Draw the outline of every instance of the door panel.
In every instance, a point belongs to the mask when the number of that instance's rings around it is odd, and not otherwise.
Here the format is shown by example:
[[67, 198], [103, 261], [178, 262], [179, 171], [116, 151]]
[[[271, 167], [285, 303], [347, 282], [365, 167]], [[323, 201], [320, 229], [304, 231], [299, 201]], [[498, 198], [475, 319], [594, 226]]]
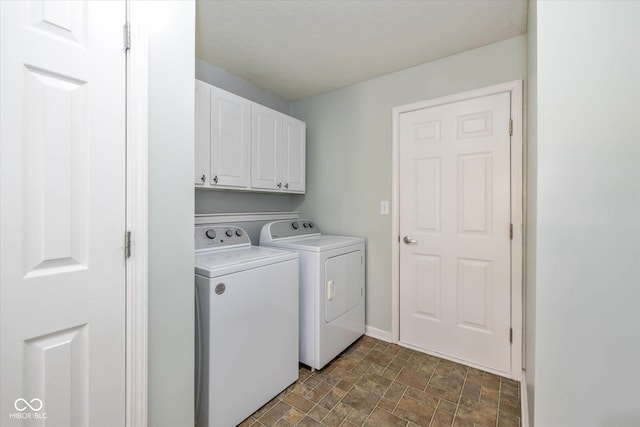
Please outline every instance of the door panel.
[[440, 159], [434, 158], [429, 158], [425, 159], [416, 159], [413, 164], [415, 177], [415, 214], [417, 228], [424, 232], [429, 232], [438, 234], [440, 230], [441, 205], [440, 201], [441, 197], [440, 192], [441, 185], [440, 180]]
[[400, 236], [410, 236], [416, 243], [401, 243], [400, 252], [400, 341], [437, 353], [508, 373], [510, 369], [510, 240], [509, 235], [510, 213], [510, 93], [502, 93], [404, 113], [400, 117]]
[[88, 124], [87, 109], [87, 82], [77, 80], [70, 76], [50, 73], [27, 66], [24, 71], [24, 119], [29, 125], [24, 133], [25, 199], [25, 276], [49, 274], [51, 269], [71, 269], [86, 268], [87, 212], [88, 193], [86, 184], [88, 179], [88, 154], [86, 144]]
[[[79, 1], [0, 2], [0, 250], [0, 337], [1, 341], [0, 424], [10, 423], [12, 412], [32, 416], [23, 425], [45, 425], [38, 417], [46, 413], [46, 425], [82, 426], [125, 425], [125, 275], [123, 245], [125, 210], [125, 57], [122, 47], [122, 27], [126, 17], [124, 1], [97, 2]], [[23, 407], [25, 401], [31, 403], [31, 409]]]
[[90, 405], [88, 383], [85, 379], [89, 376], [89, 329], [87, 324], [56, 332], [25, 341], [25, 365], [30, 368], [24, 386], [28, 396], [43, 396], [41, 400], [46, 403], [47, 419], [59, 421], [61, 425], [88, 425]]
[[458, 156], [458, 231], [459, 235], [475, 235], [482, 234], [486, 236], [491, 236], [491, 222], [492, 182], [492, 153], [480, 153], [478, 154], [467, 154]]
[[493, 299], [491, 293], [492, 273], [491, 269], [492, 265], [491, 261], [474, 259], [458, 259], [458, 300], [457, 311], [458, 315], [457, 322], [460, 326], [491, 333], [491, 321], [490, 304]]
[[415, 256], [414, 262], [416, 270], [415, 275], [417, 281], [421, 285], [415, 287], [416, 315], [429, 318], [438, 321], [441, 317], [441, 262], [440, 257], [420, 254]]

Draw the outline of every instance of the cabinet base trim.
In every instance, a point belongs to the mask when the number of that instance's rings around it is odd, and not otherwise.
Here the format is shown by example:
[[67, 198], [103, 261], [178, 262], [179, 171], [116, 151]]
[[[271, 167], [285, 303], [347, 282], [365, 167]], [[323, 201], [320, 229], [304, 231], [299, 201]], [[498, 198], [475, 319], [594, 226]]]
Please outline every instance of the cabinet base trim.
[[299, 212], [258, 212], [254, 213], [228, 213], [206, 214], [195, 214], [195, 225], [210, 224], [216, 224], [232, 222], [255, 221], [270, 221], [292, 219], [298, 219], [300, 216]]

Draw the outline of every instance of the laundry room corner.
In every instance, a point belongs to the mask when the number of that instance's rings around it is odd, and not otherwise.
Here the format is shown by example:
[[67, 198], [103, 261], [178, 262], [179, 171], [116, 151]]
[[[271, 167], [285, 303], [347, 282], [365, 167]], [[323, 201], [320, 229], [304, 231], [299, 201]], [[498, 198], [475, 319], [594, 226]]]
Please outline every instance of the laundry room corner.
[[392, 322], [391, 297], [391, 246], [392, 240], [391, 215], [379, 214], [379, 202], [391, 200], [392, 187], [391, 148], [392, 135], [391, 125], [392, 107], [526, 78], [526, 36], [518, 36], [506, 40], [471, 50], [296, 102], [291, 104], [291, 111], [294, 116], [307, 122], [307, 153], [314, 161], [307, 164], [307, 193], [304, 198], [294, 196], [294, 210], [300, 211], [301, 215], [315, 218], [328, 233], [367, 236], [366, 307], [366, 324], [373, 331], [391, 332]]

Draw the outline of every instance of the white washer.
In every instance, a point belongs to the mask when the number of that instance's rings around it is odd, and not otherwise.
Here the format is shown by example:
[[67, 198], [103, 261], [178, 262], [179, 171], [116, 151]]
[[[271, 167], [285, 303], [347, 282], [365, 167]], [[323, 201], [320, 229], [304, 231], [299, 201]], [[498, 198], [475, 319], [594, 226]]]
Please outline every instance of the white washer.
[[226, 427], [238, 424], [298, 379], [298, 254], [269, 248], [252, 246], [246, 232], [239, 227], [229, 226], [197, 226], [195, 230], [196, 253], [195, 259], [196, 311], [196, 408], [197, 426]]
[[314, 369], [320, 369], [339, 354], [357, 339], [364, 334], [365, 326], [364, 280], [365, 276], [365, 239], [358, 237], [335, 236], [323, 235], [314, 223], [308, 220], [285, 220], [269, 223], [263, 226], [260, 237], [260, 245], [296, 251], [300, 256], [300, 362]]

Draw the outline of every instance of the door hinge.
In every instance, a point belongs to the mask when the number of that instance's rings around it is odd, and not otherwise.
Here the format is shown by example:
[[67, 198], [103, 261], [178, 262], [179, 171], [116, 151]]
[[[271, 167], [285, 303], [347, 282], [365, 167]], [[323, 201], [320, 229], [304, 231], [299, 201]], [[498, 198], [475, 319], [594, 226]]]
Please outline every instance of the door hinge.
[[509, 121], [509, 135], [512, 136], [513, 134], [513, 121], [511, 118]]
[[130, 27], [129, 22], [126, 22], [123, 26], [123, 51], [126, 53], [131, 47], [131, 42]]
[[125, 258], [130, 258], [131, 254], [131, 231], [127, 231], [125, 234]]
[[509, 335], [510, 343], [513, 343], [513, 330], [514, 329], [510, 328], [510, 333]]
[[510, 224], [509, 227], [509, 235], [511, 241], [513, 238], [513, 224]]

